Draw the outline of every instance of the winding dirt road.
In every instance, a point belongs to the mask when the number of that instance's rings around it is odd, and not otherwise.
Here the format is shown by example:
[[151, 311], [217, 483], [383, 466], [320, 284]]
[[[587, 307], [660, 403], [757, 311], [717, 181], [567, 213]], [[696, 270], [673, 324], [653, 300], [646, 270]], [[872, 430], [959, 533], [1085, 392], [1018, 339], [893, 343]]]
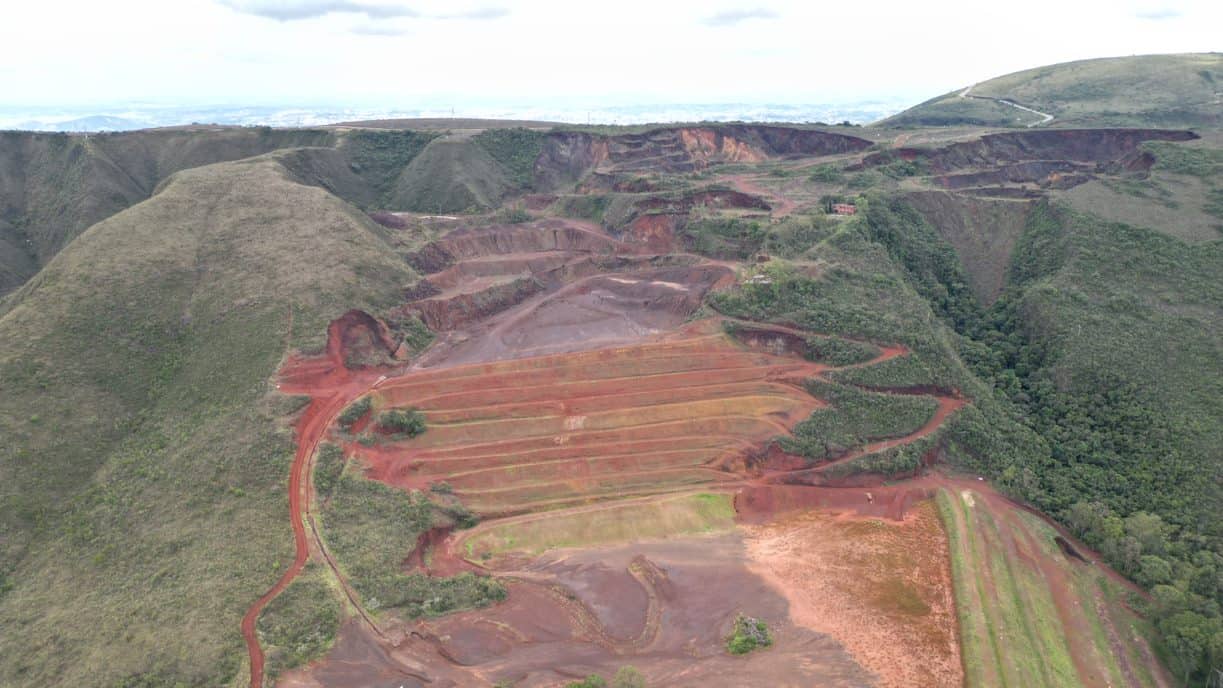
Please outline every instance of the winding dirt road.
[[960, 98], [972, 98], [992, 101], [1034, 114], [1042, 118], [1040, 121], [1030, 123], [1026, 125], [1029, 128], [1042, 125], [1047, 124], [1053, 120], [1055, 116], [1019, 104], [1013, 101], [1003, 98], [970, 94], [971, 89], [975, 87], [975, 85], [966, 88], [958, 94]]

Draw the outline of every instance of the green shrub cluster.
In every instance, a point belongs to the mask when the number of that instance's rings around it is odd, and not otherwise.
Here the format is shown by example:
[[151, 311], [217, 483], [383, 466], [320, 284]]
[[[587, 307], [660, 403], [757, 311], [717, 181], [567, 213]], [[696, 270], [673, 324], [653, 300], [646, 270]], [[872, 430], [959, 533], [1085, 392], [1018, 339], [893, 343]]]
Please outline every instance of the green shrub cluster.
[[1206, 179], [1216, 179], [1223, 174], [1223, 149], [1213, 148], [1196, 148], [1175, 143], [1150, 141], [1142, 144], [1142, 148], [1151, 152], [1157, 157], [1154, 169], [1200, 177]]
[[273, 599], [261, 613], [257, 625], [258, 634], [265, 651], [265, 672], [268, 678], [273, 680], [285, 670], [300, 666], [321, 656], [331, 647], [340, 622], [340, 608], [333, 592], [322, 578], [316, 565], [308, 564], [306, 568], [283, 592]]
[[[992, 477], [1000, 488], [1072, 526], [1115, 567], [1162, 596], [1151, 609], [1177, 671], [1201, 680], [1212, 661], [1223, 588], [1219, 581], [1223, 500], [1218, 490], [1219, 395], [1217, 346], [1210, 343], [1223, 301], [1217, 277], [1223, 245], [1190, 246], [1151, 231], [1106, 222], [1046, 203], [1034, 206], [1012, 260], [1009, 290], [987, 310], [975, 301], [956, 255], [922, 216], [899, 199], [868, 194], [857, 215], [813, 249], [827, 265], [816, 279], [782, 265], [769, 268], [770, 281], [713, 294], [708, 301], [716, 310], [745, 319], [793, 324], [811, 331], [908, 344], [913, 354], [876, 365], [829, 373], [836, 382], [873, 387], [931, 386], [962, 389], [974, 402], [949, 418], [942, 431], [917, 443], [839, 465], [829, 471], [902, 474], [919, 466], [924, 451], [937, 448], [955, 464]], [[1152, 550], [1124, 530], [1124, 520], [1138, 514], [1155, 515], [1166, 525], [1167, 543]], [[821, 422], [818, 411], [806, 428], [816, 430]], [[815, 440], [805, 448], [817, 455], [823, 447]], [[1114, 516], [1083, 519], [1081, 511]], [[847, 426], [842, 418], [831, 431]]]
[[407, 166], [438, 134], [406, 130], [393, 131], [389, 130], [359, 129], [346, 133], [344, 146], [352, 169], [384, 198], [389, 195], [395, 181]]
[[855, 190], [864, 190], [873, 188], [880, 185], [884, 181], [884, 177], [880, 172], [873, 170], [867, 170], [857, 173], [850, 177], [847, 182], [847, 188]]
[[638, 670], [631, 666], [625, 666], [617, 670], [610, 683], [597, 674], [591, 674], [581, 681], [568, 682], [565, 688], [646, 688], [647, 684], [644, 677]]
[[735, 655], [746, 654], [755, 650], [771, 646], [773, 642], [771, 634], [766, 623], [762, 620], [740, 614], [735, 619], [733, 632], [727, 639], [726, 644], [728, 652]]
[[[986, 311], [976, 306], [963, 291], [957, 267], [942, 251], [926, 245], [937, 240], [909, 213], [894, 203], [872, 232], [908, 270], [910, 278], [960, 336], [960, 357], [993, 389], [947, 423], [948, 450], [957, 462], [991, 474], [1002, 488], [1066, 523], [1103, 554], [1110, 564], [1149, 589], [1162, 588], [1165, 603], [1151, 608], [1177, 668], [1192, 680], [1205, 676], [1212, 659], [1211, 643], [1223, 643], [1219, 605], [1223, 600], [1220, 571], [1219, 464], [1210, 458], [1218, 437], [1218, 390], [1201, 376], [1218, 372], [1218, 361], [1203, 333], [1217, 326], [1223, 295], [1217, 288], [1218, 247], [1195, 249], [1152, 231], [1110, 223], [1046, 203], [1034, 208], [1014, 255], [1009, 290]], [[1126, 524], [1161, 533], [1161, 537], [1137, 537]], [[1138, 331], [1158, 332], [1154, 339], [1133, 336]]]
[[806, 357], [813, 361], [836, 367], [853, 365], [866, 362], [880, 355], [880, 350], [871, 344], [835, 337], [825, 337], [811, 336], [806, 339]]
[[603, 223], [604, 215], [611, 203], [613, 197], [609, 195], [591, 194], [563, 196], [558, 202], [558, 210], [565, 216], [589, 220], [598, 223]]
[[821, 241], [835, 233], [837, 229], [837, 221], [821, 215], [790, 215], [769, 227], [763, 243], [764, 251], [773, 255], [790, 258], [799, 257]]
[[337, 421], [341, 428], [346, 431], [351, 431], [352, 427], [370, 411], [372, 406], [372, 398], [366, 395], [349, 404], [341, 413], [338, 417]]
[[497, 215], [497, 221], [507, 224], [520, 224], [528, 222], [533, 219], [532, 215], [526, 209], [519, 205], [514, 206], [502, 209]]
[[843, 180], [844, 176], [843, 172], [837, 167], [831, 164], [823, 164], [813, 167], [809, 179], [813, 182], [830, 184], [839, 182]]
[[873, 440], [900, 437], [916, 431], [929, 421], [938, 406], [932, 397], [875, 393], [840, 384], [812, 381], [807, 384], [812, 395], [827, 401], [831, 407], [819, 409], [795, 426], [792, 437], [781, 437], [778, 441], [782, 448], [789, 453], [806, 457], [814, 463], [837, 455]]
[[435, 338], [434, 334], [417, 316], [409, 314], [392, 314], [385, 318], [386, 325], [412, 353], [418, 353], [428, 347]]
[[426, 429], [425, 418], [420, 412], [413, 408], [406, 409], [391, 409], [380, 414], [378, 418], [378, 427], [395, 435], [411, 438], [422, 434]]

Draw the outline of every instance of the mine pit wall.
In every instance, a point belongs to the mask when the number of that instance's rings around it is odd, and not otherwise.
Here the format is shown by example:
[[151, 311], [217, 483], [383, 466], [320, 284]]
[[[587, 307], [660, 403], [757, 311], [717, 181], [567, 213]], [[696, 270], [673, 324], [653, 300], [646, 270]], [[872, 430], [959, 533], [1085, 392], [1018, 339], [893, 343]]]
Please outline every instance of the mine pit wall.
[[1019, 162], [983, 172], [944, 175], [936, 178], [937, 182], [945, 188], [956, 190], [967, 188], [993, 185], [1033, 183], [1046, 187], [1056, 185], [1058, 179], [1068, 175], [1093, 171], [1095, 166], [1064, 160]]
[[807, 341], [796, 333], [749, 325], [736, 324], [730, 331], [732, 338], [750, 348], [781, 356], [794, 356], [807, 359], [809, 347]]
[[[508, 257], [503, 260], [487, 260], [459, 262], [439, 272], [428, 276], [425, 281], [440, 290], [457, 288], [472, 279], [502, 276], [522, 276], [543, 274], [555, 270], [574, 258], [574, 253], [558, 251], [530, 257]], [[439, 294], [426, 294], [423, 298]]]
[[577, 132], [553, 132], [546, 138], [534, 168], [534, 187], [540, 191], [565, 190], [604, 163], [632, 168], [649, 162], [648, 169], [670, 171], [700, 169], [717, 162], [758, 162], [779, 157], [836, 155], [864, 150], [872, 144], [866, 139], [826, 131], [762, 125], [726, 125], [713, 127], [685, 127], [660, 129], [642, 133], [609, 137]]
[[544, 286], [535, 278], [526, 277], [491, 286], [487, 289], [443, 299], [428, 299], [414, 303], [411, 307], [431, 330], [437, 332], [454, 330], [509, 308], [544, 290]]
[[421, 252], [440, 249], [441, 254], [450, 256], [453, 261], [497, 255], [551, 251], [574, 251], [604, 254], [613, 254], [624, 250], [623, 245], [608, 237], [561, 224], [538, 223], [533, 225], [513, 226], [497, 226], [484, 230], [474, 231], [458, 230], [433, 243]]
[[339, 363], [350, 369], [386, 363], [394, 359], [402, 358], [405, 353], [384, 322], [361, 310], [351, 310], [330, 323], [327, 350], [327, 357], [334, 362]]

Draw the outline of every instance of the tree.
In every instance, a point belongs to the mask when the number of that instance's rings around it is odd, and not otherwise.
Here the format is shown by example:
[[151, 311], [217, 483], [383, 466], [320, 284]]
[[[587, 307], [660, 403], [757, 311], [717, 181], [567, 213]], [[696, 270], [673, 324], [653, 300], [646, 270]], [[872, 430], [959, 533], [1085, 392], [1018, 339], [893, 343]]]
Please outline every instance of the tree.
[[1168, 562], [1158, 556], [1150, 555], [1141, 555], [1139, 562], [1139, 570], [1136, 577], [1143, 586], [1148, 588], [1154, 585], [1168, 583], [1172, 578], [1172, 567]]
[[1134, 538], [1141, 544], [1143, 552], [1148, 554], [1161, 555], [1166, 552], [1172, 528], [1163, 522], [1161, 517], [1155, 514], [1140, 511], [1132, 514], [1124, 519], [1124, 526], [1127, 535]]
[[1201, 670], [1208, 659], [1207, 653], [1211, 648], [1213, 632], [1211, 621], [1195, 612], [1181, 612], [1164, 619], [1160, 625], [1164, 640], [1181, 670], [1184, 683], [1188, 684], [1190, 678]]

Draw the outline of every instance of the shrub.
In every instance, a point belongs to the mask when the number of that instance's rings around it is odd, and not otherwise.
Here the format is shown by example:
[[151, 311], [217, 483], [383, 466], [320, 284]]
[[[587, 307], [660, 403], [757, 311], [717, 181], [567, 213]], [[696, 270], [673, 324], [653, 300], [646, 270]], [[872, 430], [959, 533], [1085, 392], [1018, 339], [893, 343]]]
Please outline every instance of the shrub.
[[735, 217], [709, 217], [690, 222], [683, 231], [694, 252], [716, 258], [741, 259], [748, 257], [761, 247], [767, 235], [767, 230], [758, 222]]
[[342, 429], [349, 432], [355, 424], [369, 412], [372, 406], [372, 401], [369, 396], [363, 396], [345, 408], [338, 418], [338, 422]]
[[824, 164], [814, 167], [809, 178], [810, 181], [820, 183], [835, 183], [840, 182], [843, 178], [843, 174], [836, 166], [829, 164]]
[[566, 684], [566, 688], [607, 688], [607, 683], [603, 678], [593, 674], [580, 681], [571, 682]]
[[748, 653], [759, 648], [771, 646], [773, 641], [766, 623], [759, 619], [740, 614], [736, 618], [733, 633], [727, 640], [727, 649], [731, 654], [740, 655]]
[[407, 409], [392, 409], [382, 413], [378, 419], [379, 427], [393, 434], [409, 437], [415, 437], [423, 433], [426, 429], [424, 416], [414, 408]]

